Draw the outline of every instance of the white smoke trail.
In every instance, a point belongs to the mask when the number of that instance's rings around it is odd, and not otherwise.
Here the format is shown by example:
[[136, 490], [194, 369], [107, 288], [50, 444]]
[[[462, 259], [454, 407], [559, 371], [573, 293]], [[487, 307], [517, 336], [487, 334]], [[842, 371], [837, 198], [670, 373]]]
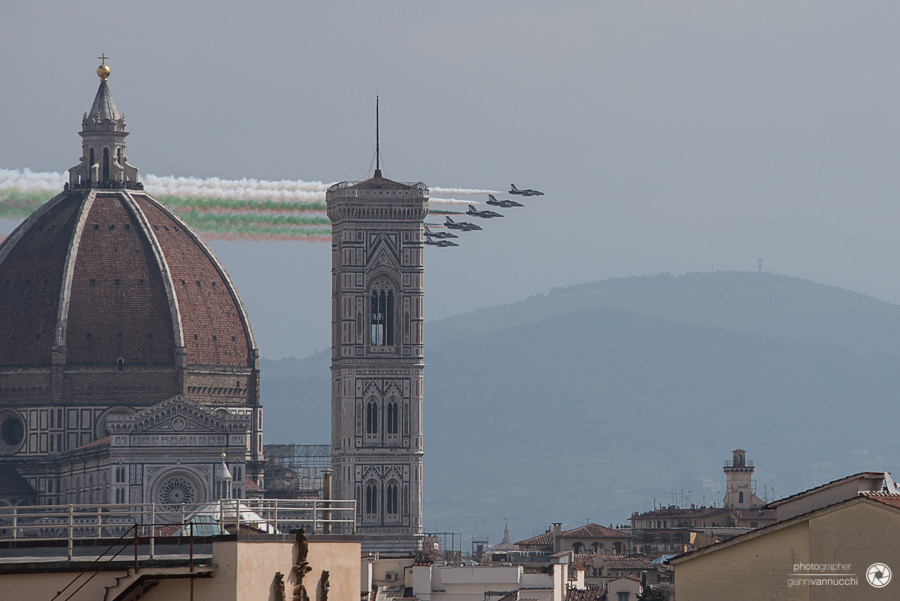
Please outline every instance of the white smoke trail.
[[235, 180], [216, 178], [204, 178], [148, 175], [143, 176], [145, 188], [149, 193], [159, 196], [173, 196], [181, 198], [219, 198], [239, 200], [262, 200], [311, 202], [324, 200], [328, 184], [298, 180], [283, 180], [273, 181], [250, 179], [246, 178]]
[[[261, 201], [265, 200], [307, 202], [320, 202], [324, 200], [326, 191], [331, 184], [315, 181], [291, 180], [260, 180], [247, 178], [237, 179], [182, 177], [145, 174], [141, 178], [148, 193], [158, 196], [171, 196], [181, 198], [213, 198]], [[68, 178], [66, 173], [54, 172], [34, 172], [26, 168], [21, 170], [0, 169], [0, 188], [12, 187], [24, 192], [32, 192], [44, 190], [55, 193], [61, 191]], [[472, 196], [500, 193], [492, 190], [435, 187], [430, 189], [431, 194]], [[470, 204], [471, 200], [434, 197], [429, 200], [437, 204]]]
[[459, 195], [477, 195], [496, 194], [500, 194], [503, 192], [492, 190], [473, 189], [461, 188], [453, 188], [431, 187], [429, 189], [432, 194], [440, 194], [438, 195], [446, 194], [450, 195], [454, 194]]
[[49, 172], [43, 172], [35, 173], [26, 168], [22, 170], [12, 170], [0, 168], [0, 188], [11, 187], [23, 192], [35, 192], [43, 190], [50, 190], [56, 192], [62, 191], [64, 184], [68, 179], [65, 173]]
[[478, 204], [478, 202], [471, 200], [466, 200], [451, 198], [435, 198], [431, 197], [433, 198], [429, 198], [429, 205], [436, 204], [459, 205]]

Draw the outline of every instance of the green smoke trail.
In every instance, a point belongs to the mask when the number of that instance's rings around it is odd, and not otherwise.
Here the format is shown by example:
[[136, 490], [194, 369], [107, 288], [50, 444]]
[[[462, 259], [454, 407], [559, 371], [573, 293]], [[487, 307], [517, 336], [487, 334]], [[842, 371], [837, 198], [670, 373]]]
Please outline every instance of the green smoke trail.
[[326, 217], [314, 217], [299, 215], [275, 215], [260, 213], [210, 213], [198, 211], [189, 211], [185, 212], [178, 212], [178, 216], [196, 230], [217, 229], [223, 227], [266, 226], [330, 226], [330, 220]]
[[13, 219], [24, 219], [32, 213], [54, 195], [50, 191], [24, 192], [12, 187], [5, 187], [0, 190], [0, 218]]
[[[214, 199], [186, 198], [164, 196], [156, 198], [199, 233], [232, 239], [288, 239], [325, 240], [331, 236], [330, 220], [324, 216], [312, 216], [308, 213], [322, 213], [326, 207], [324, 202], [304, 202], [256, 201], [218, 198]], [[14, 187], [0, 188], [0, 218], [19, 220], [27, 217], [56, 194], [54, 191], [44, 190], [24, 192]], [[428, 214], [443, 215], [460, 213], [446, 210], [430, 210]]]
[[321, 201], [305, 202], [299, 202], [295, 201], [285, 202], [269, 200], [261, 201], [214, 198], [205, 198], [166, 196], [160, 196], [155, 198], [176, 212], [193, 210], [226, 212], [235, 211], [295, 212], [323, 212], [327, 209], [325, 203]]

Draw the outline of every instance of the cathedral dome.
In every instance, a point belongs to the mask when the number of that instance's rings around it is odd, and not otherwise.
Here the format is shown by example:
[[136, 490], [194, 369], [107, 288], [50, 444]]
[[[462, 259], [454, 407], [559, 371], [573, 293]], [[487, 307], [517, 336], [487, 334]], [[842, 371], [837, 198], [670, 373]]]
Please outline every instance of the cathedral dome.
[[[0, 373], [32, 380], [29, 391], [62, 394], [63, 390], [54, 391], [52, 372], [62, 372], [67, 397], [85, 393], [93, 397], [110, 386], [128, 397], [147, 394], [155, 401], [177, 394], [208, 396], [208, 388], [236, 389], [226, 396], [246, 397], [250, 372], [256, 372], [257, 353], [247, 316], [231, 281], [211, 252], [183, 222], [150, 196], [138, 190], [69, 190], [54, 198], [30, 217], [0, 246]], [[6, 398], [26, 391], [0, 391]], [[115, 378], [99, 378], [102, 373], [115, 373]]]
[[31, 215], [0, 245], [0, 398], [21, 403], [99, 403], [150, 404], [178, 394], [211, 405], [258, 406], [258, 353], [245, 310], [230, 279], [210, 250], [186, 224], [143, 190], [136, 179], [137, 171], [124, 156], [124, 117], [116, 110], [104, 77], [91, 110], [83, 121], [83, 156], [80, 164], [70, 170], [70, 181], [65, 190]]

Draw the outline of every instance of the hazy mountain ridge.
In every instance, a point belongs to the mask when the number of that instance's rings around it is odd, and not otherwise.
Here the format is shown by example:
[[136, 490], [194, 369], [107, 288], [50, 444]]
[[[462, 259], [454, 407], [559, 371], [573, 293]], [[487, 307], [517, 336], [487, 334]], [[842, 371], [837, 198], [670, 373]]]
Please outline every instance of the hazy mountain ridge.
[[621, 308], [640, 314], [683, 323], [825, 343], [866, 352], [884, 352], [900, 356], [900, 307], [862, 294], [795, 277], [753, 272], [711, 272], [673, 276], [666, 274], [618, 278], [554, 289], [547, 295], [536, 294], [523, 301], [501, 306], [485, 308], [426, 324], [427, 345], [439, 344], [471, 335], [539, 321], [552, 316], [600, 306]]
[[[580, 524], [586, 516], [603, 523], [624, 522], [633, 510], [646, 510], [680, 490], [697, 503], [720, 502], [725, 486], [721, 466], [733, 448], [743, 447], [756, 462], [760, 494], [764, 484], [776, 487], [776, 497], [863, 469], [889, 469], [897, 456], [891, 443], [899, 409], [894, 402], [900, 389], [900, 358], [887, 350], [891, 326], [881, 329], [879, 323], [900, 323], [900, 308], [868, 297], [798, 279], [762, 274], [722, 273], [623, 279], [567, 288], [544, 297], [426, 324], [425, 425], [426, 529], [498, 535], [505, 517], [521, 539], [555, 521]], [[329, 440], [330, 353], [323, 352], [303, 360], [282, 360], [271, 373], [263, 360], [263, 403], [266, 409], [266, 441], [324, 443]], [[634, 308], [659, 313], [667, 303], [678, 320], [640, 315]], [[821, 320], [818, 341], [803, 340], [803, 332]], [[687, 324], [684, 319], [728, 324], [729, 315], [737, 322], [730, 327]], [[611, 298], [628, 301], [628, 310], [606, 306]], [[593, 298], [600, 306], [579, 309]], [[469, 331], [441, 337], [440, 331]], [[848, 324], [859, 324], [855, 338]]]

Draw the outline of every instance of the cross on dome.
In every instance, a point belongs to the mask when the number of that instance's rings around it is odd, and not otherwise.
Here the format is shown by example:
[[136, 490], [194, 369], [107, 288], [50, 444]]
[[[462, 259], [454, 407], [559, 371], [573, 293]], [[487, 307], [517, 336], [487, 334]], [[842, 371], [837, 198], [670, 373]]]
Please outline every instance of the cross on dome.
[[101, 66], [98, 67], [97, 72], [102, 81], [106, 81], [110, 73], [110, 68], [105, 64], [105, 60], [110, 58], [104, 55], [106, 54], [102, 52], [100, 57], [98, 57], [102, 62]]

